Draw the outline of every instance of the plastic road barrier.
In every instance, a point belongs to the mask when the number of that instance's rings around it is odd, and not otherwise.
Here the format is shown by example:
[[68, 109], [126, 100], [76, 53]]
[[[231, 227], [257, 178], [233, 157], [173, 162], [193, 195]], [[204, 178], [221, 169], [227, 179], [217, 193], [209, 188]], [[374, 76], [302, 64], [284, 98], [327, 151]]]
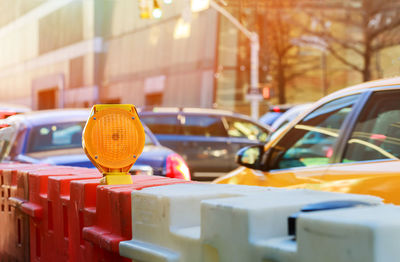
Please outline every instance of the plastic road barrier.
[[69, 184], [71, 180], [85, 179], [90, 178], [100, 178], [101, 176], [97, 170], [81, 168], [67, 167], [53, 167], [46, 169], [41, 169], [29, 172], [29, 201], [22, 203], [21, 207], [22, 211], [29, 215], [30, 233], [30, 257], [31, 261], [54, 261], [59, 260], [64, 261], [68, 261], [68, 216]]
[[178, 179], [168, 179], [161, 177], [151, 177], [144, 175], [132, 176], [133, 185], [103, 185], [97, 187], [96, 215], [97, 219], [92, 227], [84, 227], [83, 232], [83, 239], [91, 243], [94, 249], [93, 253], [94, 257], [90, 257], [91, 261], [127, 261], [119, 255], [119, 242], [125, 240], [131, 239], [132, 235], [131, 222], [131, 191], [140, 190], [144, 188], [165, 185], [184, 183], [188, 183], [187, 181]]
[[0, 167], [0, 243], [0, 261], [25, 261], [29, 259], [29, 225], [27, 217], [19, 210], [22, 199], [28, 199], [28, 182], [26, 177], [17, 172], [16, 168], [22, 168], [27, 166], [25, 165], [13, 165], [1, 164]]
[[[132, 192], [132, 240], [120, 242], [120, 254], [135, 261], [230, 261], [300, 261], [305, 262], [320, 261], [385, 261], [376, 259], [373, 253], [377, 245], [372, 240], [374, 225], [368, 225], [367, 219], [360, 223], [362, 217], [377, 217], [383, 222], [388, 214], [400, 216], [398, 208], [394, 206], [384, 206], [378, 198], [370, 196], [300, 190], [289, 190], [255, 187], [206, 184], [185, 184], [150, 188]], [[329, 200], [353, 200], [380, 205], [372, 207], [360, 207], [298, 215], [298, 229], [297, 240], [288, 235], [288, 217], [297, 212], [305, 205]], [[328, 215], [332, 212], [343, 215], [342, 222], [335, 222], [335, 216]], [[364, 252], [369, 249], [370, 260], [366, 260]], [[388, 209], [383, 216], [375, 211], [384, 209]], [[351, 228], [355, 228], [356, 235], [350, 236]], [[387, 216], [388, 227], [394, 222]], [[325, 259], [324, 253], [333, 254]], [[385, 236], [377, 232], [377, 237], [381, 238]], [[323, 222], [327, 217], [330, 222]], [[358, 217], [357, 212], [364, 215]], [[347, 258], [345, 254], [353, 254]], [[360, 237], [366, 237], [359, 242]], [[313, 254], [318, 254], [318, 260]], [[335, 235], [335, 228], [339, 230]], [[349, 212], [353, 215], [344, 215]]]
[[123, 261], [130, 260], [119, 255], [119, 241], [131, 239], [131, 192], [149, 187], [190, 182], [183, 180], [149, 176], [133, 176], [134, 185], [98, 186], [102, 175], [96, 169], [42, 165], [20, 164], [0, 164], [0, 197], [1, 208], [0, 215], [0, 261]]
[[0, 164], [0, 261], [72, 261], [191, 261], [218, 262], [233, 261], [293, 262], [376, 262], [397, 261], [400, 256], [400, 206], [382, 204], [380, 199], [372, 196], [260, 187], [195, 183], [177, 179], [149, 176], [133, 176], [131, 185], [100, 185], [101, 174], [96, 170], [83, 168], [20, 164]]
[[99, 183], [99, 179], [89, 179], [85, 180], [81, 180], [71, 181], [70, 187], [70, 197], [69, 224], [68, 222], [70, 236], [69, 241], [70, 261], [95, 261], [92, 257], [94, 253], [94, 249], [93, 244], [83, 240], [83, 228], [94, 225], [96, 218], [96, 190]]

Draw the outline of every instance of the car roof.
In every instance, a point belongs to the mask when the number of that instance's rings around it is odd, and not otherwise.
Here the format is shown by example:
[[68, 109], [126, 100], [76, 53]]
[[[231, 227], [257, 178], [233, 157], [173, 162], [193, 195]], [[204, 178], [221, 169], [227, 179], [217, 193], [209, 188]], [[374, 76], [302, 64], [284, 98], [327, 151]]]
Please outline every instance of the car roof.
[[86, 121], [90, 113], [90, 109], [83, 108], [85, 109], [54, 109], [46, 110], [32, 111], [17, 115], [9, 118], [10, 120], [15, 119], [21, 119], [26, 124], [30, 126], [35, 126], [48, 124], [55, 123], [67, 122], [72, 121]]
[[[16, 120], [22, 122], [29, 127], [33, 127], [42, 125], [60, 123], [80, 121], [87, 121], [91, 110], [87, 108], [72, 108], [70, 109], [54, 109], [46, 110], [32, 111], [10, 117], [8, 120], [12, 121]], [[150, 138], [155, 145], [160, 145], [159, 141], [156, 138], [149, 128], [143, 123], [141, 123], [146, 133]]]
[[15, 104], [5, 103], [1, 102], [0, 105], [0, 111], [4, 112], [8, 112], [21, 113], [31, 111], [31, 109], [27, 106], [19, 104]]
[[242, 118], [255, 122], [253, 119], [248, 116], [243, 114], [222, 109], [205, 108], [185, 107], [153, 107], [147, 108], [149, 107], [143, 107], [145, 108], [140, 108], [138, 109], [139, 115], [156, 114], [174, 114], [183, 113], [203, 115], [220, 116], [229, 116]]
[[345, 88], [344, 88], [324, 97], [323, 100], [330, 100], [335, 97], [339, 97], [346, 94], [359, 92], [369, 89], [377, 88], [380, 87], [395, 86], [400, 85], [400, 77], [395, 77], [393, 78], [389, 78], [370, 81], [358, 84]]
[[139, 114], [140, 113], [148, 113], [146, 112], [153, 113], [188, 113], [199, 114], [220, 115], [225, 115], [229, 116], [234, 115], [243, 115], [238, 113], [232, 112], [228, 110], [219, 109], [207, 108], [183, 107], [144, 107], [138, 109]]
[[164, 114], [166, 115], [183, 113], [182, 114], [204, 115], [213, 116], [227, 116], [240, 118], [256, 124], [270, 131], [271, 129], [269, 126], [255, 120], [248, 116], [243, 114], [222, 109], [205, 108], [185, 107], [143, 107], [138, 109], [139, 116], [150, 115]]

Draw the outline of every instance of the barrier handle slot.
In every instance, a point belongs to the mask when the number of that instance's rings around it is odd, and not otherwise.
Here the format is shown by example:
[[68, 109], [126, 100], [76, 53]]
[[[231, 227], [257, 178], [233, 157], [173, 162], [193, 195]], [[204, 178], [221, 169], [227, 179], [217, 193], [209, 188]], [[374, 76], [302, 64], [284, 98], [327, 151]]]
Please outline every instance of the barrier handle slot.
[[41, 206], [31, 202], [25, 202], [21, 204], [21, 210], [26, 214], [32, 217], [33, 218], [42, 218], [43, 216], [43, 207], [41, 207]]
[[26, 200], [24, 199], [19, 198], [15, 197], [9, 197], [8, 200], [9, 201], [11, 206], [13, 206], [17, 208], [20, 208], [22, 204], [26, 202]]
[[295, 213], [288, 217], [288, 235], [293, 236], [295, 240], [296, 238], [296, 225], [297, 219], [300, 215], [305, 213], [323, 211], [336, 209], [349, 208], [353, 208], [363, 206], [373, 206], [377, 204], [373, 204], [361, 201], [347, 200], [338, 200], [336, 201], [328, 201], [310, 204], [303, 207], [300, 211]]

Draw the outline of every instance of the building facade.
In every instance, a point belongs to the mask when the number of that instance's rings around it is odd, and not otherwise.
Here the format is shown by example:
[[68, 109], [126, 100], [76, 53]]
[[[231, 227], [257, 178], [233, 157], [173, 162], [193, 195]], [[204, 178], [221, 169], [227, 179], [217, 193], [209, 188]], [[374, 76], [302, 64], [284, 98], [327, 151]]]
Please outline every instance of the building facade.
[[[161, 19], [141, 19], [139, 1], [123, 0], [13, 0], [0, 0], [0, 9], [4, 15], [0, 18], [0, 102], [20, 103], [35, 109], [74, 107], [89, 107], [95, 103], [130, 103], [141, 106], [217, 107], [250, 114], [250, 106], [246, 96], [250, 81], [249, 40], [229, 21], [212, 8], [196, 13], [190, 12], [190, 0], [158, 1], [163, 12]], [[320, 66], [310, 74], [305, 74], [287, 84], [287, 103], [297, 103], [313, 101], [332, 91], [361, 81], [360, 76], [347, 68], [322, 51], [303, 47], [296, 55], [305, 57], [310, 56], [316, 58]], [[261, 46], [265, 52], [268, 43], [264, 41], [271, 33], [262, 26], [268, 24], [267, 15], [273, 13], [268, 1], [229, 0], [226, 9], [250, 30], [260, 34]], [[379, 77], [391, 76], [399, 72], [400, 59], [394, 61], [391, 54], [398, 52], [398, 47], [381, 51], [374, 59], [382, 62]], [[267, 63], [268, 52], [260, 53], [259, 77], [260, 87], [274, 85], [274, 80], [270, 73], [271, 65]], [[276, 96], [260, 102], [260, 114], [266, 110], [269, 104], [277, 103]], [[291, 17], [286, 13], [278, 13], [279, 17]]]
[[[131, 103], [141, 106], [149, 106], [153, 105], [211, 107], [214, 99], [214, 74], [217, 39], [217, 13], [212, 10], [190, 15], [187, 22], [182, 20], [183, 1], [163, 6], [164, 17], [158, 20], [140, 20], [138, 1], [114, 0], [82, 0], [30, 1], [18, 0], [14, 9], [16, 14], [0, 24], [0, 100], [28, 105], [35, 109], [90, 106], [94, 103]], [[27, 8], [26, 3], [36, 3]], [[23, 6], [27, 11], [21, 12]]]

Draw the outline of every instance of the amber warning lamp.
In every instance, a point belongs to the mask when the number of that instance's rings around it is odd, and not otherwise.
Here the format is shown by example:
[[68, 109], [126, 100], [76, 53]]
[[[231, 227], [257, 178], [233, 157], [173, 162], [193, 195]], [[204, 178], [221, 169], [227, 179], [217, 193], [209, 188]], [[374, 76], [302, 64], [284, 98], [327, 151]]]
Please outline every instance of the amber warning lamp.
[[91, 111], [90, 115], [83, 132], [83, 147], [86, 154], [91, 161], [99, 170], [103, 174], [103, 178], [100, 184], [132, 184], [132, 179], [128, 172], [139, 156], [143, 149], [145, 141], [145, 133], [134, 106], [129, 104], [105, 104], [103, 105], [94, 105]]

